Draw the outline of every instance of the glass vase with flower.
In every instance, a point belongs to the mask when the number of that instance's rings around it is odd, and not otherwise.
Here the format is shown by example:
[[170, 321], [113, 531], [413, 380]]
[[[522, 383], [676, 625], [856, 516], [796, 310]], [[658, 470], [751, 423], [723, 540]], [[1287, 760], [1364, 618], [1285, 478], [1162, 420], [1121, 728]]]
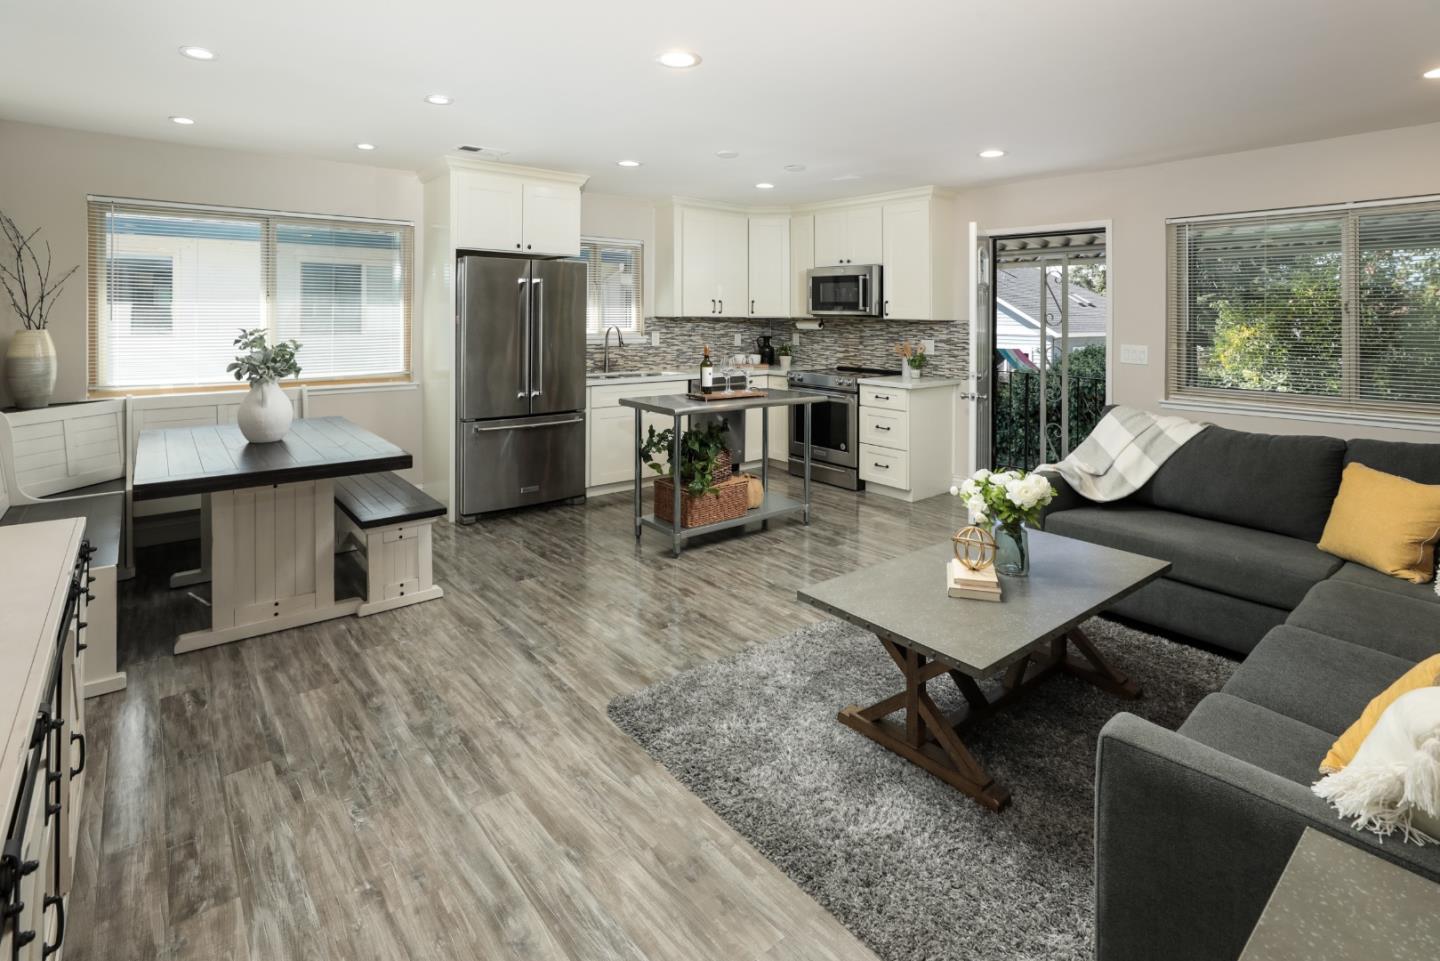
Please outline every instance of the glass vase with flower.
[[964, 499], [972, 524], [992, 527], [996, 544], [995, 567], [999, 574], [1012, 576], [1027, 576], [1030, 565], [1028, 528], [1038, 525], [1042, 510], [1055, 498], [1056, 491], [1047, 478], [1042, 475], [1021, 470], [990, 471], [982, 468], [959, 485], [950, 489], [951, 494]]

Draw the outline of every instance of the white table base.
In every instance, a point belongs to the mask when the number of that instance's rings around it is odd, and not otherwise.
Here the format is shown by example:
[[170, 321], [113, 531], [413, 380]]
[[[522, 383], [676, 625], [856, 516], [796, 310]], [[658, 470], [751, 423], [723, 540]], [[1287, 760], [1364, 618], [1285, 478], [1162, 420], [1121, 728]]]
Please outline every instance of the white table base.
[[333, 480], [321, 480], [212, 492], [209, 497], [211, 629], [179, 635], [174, 650], [178, 654], [359, 612], [360, 598], [334, 599], [334, 555]]

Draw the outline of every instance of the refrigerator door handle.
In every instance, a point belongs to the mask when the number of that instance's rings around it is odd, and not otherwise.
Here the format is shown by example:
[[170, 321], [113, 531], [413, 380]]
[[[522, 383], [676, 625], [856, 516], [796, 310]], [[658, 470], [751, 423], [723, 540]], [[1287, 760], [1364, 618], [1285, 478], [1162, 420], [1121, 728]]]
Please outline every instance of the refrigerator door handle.
[[542, 428], [560, 426], [584, 422], [583, 416], [563, 420], [490, 426], [475, 426], [472, 432], [477, 434], [482, 433]]
[[544, 335], [545, 323], [543, 278], [532, 279], [534, 307], [532, 314], [532, 334], [536, 338], [535, 355], [532, 368], [536, 373], [534, 388], [530, 394], [531, 398], [542, 396], [544, 383]]
[[[517, 310], [520, 323], [525, 331], [525, 348], [522, 354], [520, 372], [522, 385], [528, 385], [530, 369], [529, 365], [531, 340], [532, 336], [530, 326], [527, 278], [518, 278], [519, 292], [517, 299]], [[523, 389], [516, 394], [516, 399], [525, 399], [528, 395], [527, 390]]]

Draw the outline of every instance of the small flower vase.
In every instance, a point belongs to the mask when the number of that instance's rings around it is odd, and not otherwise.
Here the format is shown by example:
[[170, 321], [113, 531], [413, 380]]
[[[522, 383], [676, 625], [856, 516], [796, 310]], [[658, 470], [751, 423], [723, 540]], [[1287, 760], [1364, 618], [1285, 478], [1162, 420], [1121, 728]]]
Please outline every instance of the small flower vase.
[[993, 533], [996, 544], [994, 565], [998, 574], [1016, 577], [1028, 576], [1030, 565], [1028, 534], [1028, 527], [1022, 523], [1011, 528], [999, 523], [994, 528]]
[[252, 384], [248, 393], [237, 411], [237, 424], [243, 436], [251, 443], [271, 443], [281, 440], [289, 430], [293, 416], [293, 408], [288, 397], [273, 379]]
[[907, 361], [902, 363], [902, 379], [906, 381], [912, 380], [916, 375], [916, 370]]

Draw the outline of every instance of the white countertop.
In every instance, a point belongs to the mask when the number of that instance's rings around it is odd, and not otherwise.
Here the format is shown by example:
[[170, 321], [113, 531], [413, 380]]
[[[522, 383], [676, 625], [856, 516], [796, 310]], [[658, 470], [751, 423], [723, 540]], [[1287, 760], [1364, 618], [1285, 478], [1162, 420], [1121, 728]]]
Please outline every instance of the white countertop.
[[866, 377], [858, 379], [857, 384], [864, 386], [878, 386], [901, 390], [918, 390], [938, 388], [951, 388], [965, 384], [965, 379], [956, 377], [932, 377], [924, 376], [908, 380], [901, 376], [883, 376], [881, 377]]
[[[698, 365], [695, 370], [686, 372], [673, 370], [649, 371], [642, 370], [621, 372], [613, 372], [610, 377], [597, 374], [587, 374], [586, 387], [663, 383], [681, 380], [699, 379]], [[768, 376], [785, 376], [785, 372], [776, 367], [742, 368], [753, 378]], [[613, 376], [622, 372], [626, 376]]]

